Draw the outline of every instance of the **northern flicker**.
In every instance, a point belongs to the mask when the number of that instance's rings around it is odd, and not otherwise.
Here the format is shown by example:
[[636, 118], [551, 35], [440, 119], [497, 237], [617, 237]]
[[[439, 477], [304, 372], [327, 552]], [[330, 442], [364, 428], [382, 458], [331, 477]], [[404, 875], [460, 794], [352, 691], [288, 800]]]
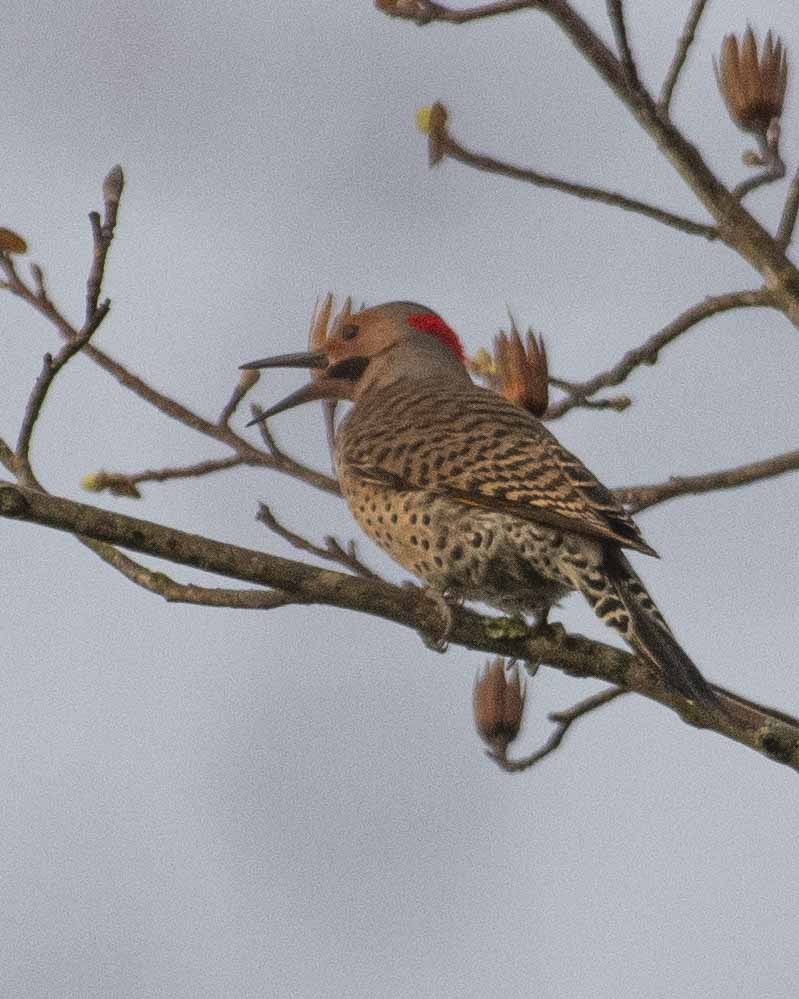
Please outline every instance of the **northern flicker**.
[[716, 706], [715, 694], [675, 638], [624, 553], [625, 548], [656, 555], [619, 502], [534, 416], [505, 398], [472, 382], [460, 339], [441, 317], [426, 307], [408, 302], [392, 302], [348, 315], [335, 325], [322, 350], [263, 359], [245, 364], [242, 368], [299, 367], [319, 369], [309, 383], [266, 411], [262, 419], [315, 399], [349, 400], [354, 403], [335, 436], [335, 462], [342, 493], [361, 528], [395, 560], [438, 593], [482, 601], [510, 614], [534, 614], [545, 620], [548, 609], [570, 590], [581, 591], [598, 616], [659, 669], [668, 685], [688, 699]]

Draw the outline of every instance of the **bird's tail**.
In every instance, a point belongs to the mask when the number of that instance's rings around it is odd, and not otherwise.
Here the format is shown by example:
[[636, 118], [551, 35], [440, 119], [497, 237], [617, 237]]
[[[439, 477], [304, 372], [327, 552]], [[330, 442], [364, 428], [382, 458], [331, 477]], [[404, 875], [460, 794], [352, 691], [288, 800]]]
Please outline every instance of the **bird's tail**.
[[605, 584], [601, 592], [594, 586], [598, 577], [594, 575], [580, 588], [602, 620], [621, 634], [636, 652], [644, 656], [657, 667], [670, 687], [690, 700], [718, 709], [719, 705], [717, 697], [694, 663], [677, 642], [645, 587], [622, 552], [607, 546], [605, 554], [602, 577]]

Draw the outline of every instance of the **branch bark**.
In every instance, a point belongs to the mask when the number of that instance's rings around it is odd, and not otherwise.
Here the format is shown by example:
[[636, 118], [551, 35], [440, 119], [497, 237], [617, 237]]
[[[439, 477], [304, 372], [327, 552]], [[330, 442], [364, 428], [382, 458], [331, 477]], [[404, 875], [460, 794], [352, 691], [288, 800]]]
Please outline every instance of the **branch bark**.
[[631, 513], [636, 513], [676, 497], [699, 494], [737, 487], [799, 470], [799, 449], [763, 460], [724, 470], [691, 476], [674, 476], [664, 483], [626, 487], [614, 490], [615, 494]]
[[676, 50], [662, 87], [658, 105], [658, 109], [662, 116], [668, 117], [674, 90], [686, 61], [689, 50], [693, 42], [698, 24], [704, 12], [708, 0], [694, 0], [682, 33], [678, 41]]
[[559, 418], [574, 407], [582, 405], [599, 390], [620, 385], [637, 368], [643, 365], [652, 365], [657, 362], [660, 351], [684, 333], [704, 320], [723, 312], [739, 308], [762, 307], [774, 307], [775, 299], [772, 293], [763, 289], [755, 289], [710, 296], [686, 310], [637, 348], [629, 351], [612, 367], [581, 383], [566, 382], [568, 396], [549, 407], [544, 419]]
[[[367, 613], [404, 626], [429, 632], [438, 625], [438, 607], [420, 591], [316, 567], [209, 539], [7, 483], [0, 483], [0, 516], [27, 521], [257, 585], [283, 591], [294, 603], [317, 603]], [[465, 608], [454, 609], [450, 643], [481, 651], [533, 662], [544, 662], [573, 675], [593, 677], [634, 691], [671, 708], [693, 725], [708, 728], [739, 742], [795, 770], [799, 770], [799, 720], [750, 702], [733, 694], [722, 693], [730, 713], [719, 717], [669, 691], [650, 665], [624, 651], [575, 635], [561, 634], [558, 629], [531, 631], [517, 622], [481, 616]]]
[[[623, 66], [601, 38], [566, 0], [519, 0], [519, 2], [492, 3], [479, 7], [456, 11], [437, 3], [405, 4], [401, 2], [382, 4], [384, 11], [395, 16], [415, 19], [421, 23], [444, 21], [456, 24], [523, 10], [537, 10], [549, 16], [619, 98], [639, 124], [649, 135], [715, 220], [720, 239], [760, 273], [767, 288], [774, 292], [776, 305], [795, 327], [799, 328], [799, 270], [786, 255], [783, 246], [744, 207], [708, 166], [698, 149], [660, 111], [657, 104], [642, 88], [630, 89]], [[411, 13], [411, 7], [424, 8], [424, 17]]]
[[719, 237], [718, 231], [711, 225], [702, 223], [613, 191], [570, 181], [537, 171], [507, 163], [485, 154], [474, 152], [461, 145], [447, 130], [436, 135], [437, 148], [442, 154], [476, 169], [522, 181], [547, 189], [554, 189], [586, 200], [599, 202], [644, 216], [688, 234], [702, 236], [711, 241]]

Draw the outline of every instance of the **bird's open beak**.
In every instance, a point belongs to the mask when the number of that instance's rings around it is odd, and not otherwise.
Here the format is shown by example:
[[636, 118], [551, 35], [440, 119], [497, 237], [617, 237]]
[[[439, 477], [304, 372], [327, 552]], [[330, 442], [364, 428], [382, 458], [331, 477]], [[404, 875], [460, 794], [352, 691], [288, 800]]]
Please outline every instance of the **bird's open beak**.
[[[279, 413], [311, 401], [331, 398], [330, 386], [325, 378], [316, 378], [268, 409], [259, 417], [249, 422], [247, 426], [261, 422]], [[300, 352], [261, 359], [243, 364], [239, 367], [244, 370], [285, 367], [293, 368], [323, 369], [328, 367], [328, 358], [324, 352]]]

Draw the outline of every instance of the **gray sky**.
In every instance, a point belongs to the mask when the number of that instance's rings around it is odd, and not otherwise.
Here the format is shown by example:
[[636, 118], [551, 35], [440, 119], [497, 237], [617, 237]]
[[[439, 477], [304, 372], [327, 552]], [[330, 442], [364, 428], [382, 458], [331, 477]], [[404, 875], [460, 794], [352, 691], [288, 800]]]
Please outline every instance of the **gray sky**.
[[[541, 769], [511, 779], [488, 764], [471, 724], [471, 683], [482, 657], [455, 649], [436, 657], [409, 631], [331, 609], [290, 608], [266, 614], [168, 606], [124, 581], [66, 536], [4, 522], [0, 595], [4, 608], [0, 797], [3, 917], [0, 921], [0, 992], [13, 996], [326, 997], [561, 997], [794, 995], [798, 969], [796, 776], [723, 739], [691, 730], [661, 708], [630, 697], [585, 722]], [[4, 132], [2, 223], [24, 233], [58, 300], [77, 318], [91, 248], [85, 212], [99, 205], [100, 179], [118, 161], [128, 178], [106, 289], [115, 304], [97, 342], [153, 382], [213, 417], [230, 392], [241, 360], [299, 348], [316, 295], [330, 289], [371, 303], [410, 297], [440, 310], [473, 351], [504, 322], [506, 304], [545, 335], [555, 373], [579, 379], [608, 364], [704, 295], [758, 284], [755, 276], [725, 249], [625, 214], [446, 164], [430, 173], [413, 111], [439, 97], [448, 103], [456, 136], [483, 151], [702, 215], [674, 173], [545, 18], [531, 14], [463, 28], [417, 28], [381, 17], [367, 0], [282, 4], [149, 2], [5, 3], [1, 45]], [[639, 517], [661, 560], [635, 560], [681, 640], [708, 677], [788, 710], [797, 710], [796, 522], [799, 476], [719, 496], [673, 502]], [[628, 383], [636, 405], [624, 414], [575, 412], [553, 429], [609, 485], [643, 482], [752, 460], [797, 446], [796, 332], [779, 316], [752, 311], [709, 321]], [[77, 359], [55, 387], [33, 443], [36, 468], [48, 489], [81, 499], [80, 476], [98, 468], [130, 471], [223, 454], [135, 400], [87, 360]], [[357, 531], [342, 504], [277, 476], [247, 470], [192, 483], [148, 487], [140, 504], [103, 496], [102, 505], [253, 547], [287, 552], [252, 519], [261, 498], [294, 528], [348, 537]], [[775, 26], [799, 58], [794, 3], [712, 2], [673, 111], [728, 182], [741, 178], [744, 139], [725, 119], [710, 60], [725, 31]], [[12, 440], [43, 353], [57, 342], [46, 324], [6, 297], [2, 304], [0, 433]], [[660, 82], [687, 4], [631, 3], [631, 34], [648, 82]], [[547, 737], [546, 715], [596, 688], [543, 669], [534, 683], [521, 753]], [[283, 444], [323, 468], [327, 462], [318, 414], [307, 408], [274, 421]], [[560, 613], [568, 627], [612, 640], [575, 597]], [[299, 383], [291, 371], [262, 378], [258, 401], [274, 400]], [[786, 185], [755, 195], [757, 214], [773, 225]], [[784, 118], [784, 155], [797, 165], [797, 103]], [[607, 35], [604, 2], [578, 4]], [[396, 580], [404, 577], [364, 541], [361, 551]]]

